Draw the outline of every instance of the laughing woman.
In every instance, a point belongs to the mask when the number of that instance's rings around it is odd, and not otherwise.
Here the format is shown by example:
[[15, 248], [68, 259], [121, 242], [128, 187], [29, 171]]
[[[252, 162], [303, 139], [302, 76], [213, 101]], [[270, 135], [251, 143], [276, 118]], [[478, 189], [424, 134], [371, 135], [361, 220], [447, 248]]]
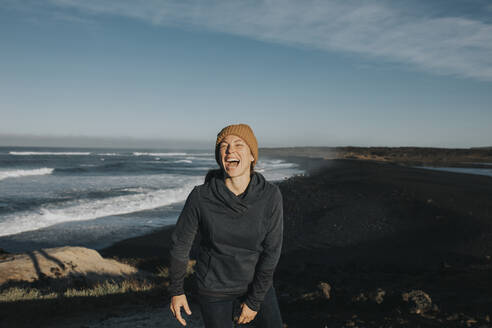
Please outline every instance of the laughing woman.
[[273, 283], [273, 275], [281, 253], [283, 230], [283, 211], [282, 196], [279, 187], [267, 181], [262, 174], [253, 170], [258, 158], [257, 141], [250, 127], [244, 123], [226, 126], [218, 133], [215, 148], [215, 157], [220, 169], [208, 171], [204, 184], [196, 186], [188, 196], [171, 238], [170, 249], [171, 261], [169, 290], [172, 296], [170, 306], [172, 313], [182, 325], [187, 325], [181, 314], [181, 306], [188, 315], [191, 313], [183, 287], [183, 283], [191, 247], [196, 234], [200, 232], [201, 237], [195, 269], [195, 286], [205, 327], [210, 328], [231, 328], [233, 320], [239, 324], [254, 323], [256, 327], [282, 328], [282, 320]]

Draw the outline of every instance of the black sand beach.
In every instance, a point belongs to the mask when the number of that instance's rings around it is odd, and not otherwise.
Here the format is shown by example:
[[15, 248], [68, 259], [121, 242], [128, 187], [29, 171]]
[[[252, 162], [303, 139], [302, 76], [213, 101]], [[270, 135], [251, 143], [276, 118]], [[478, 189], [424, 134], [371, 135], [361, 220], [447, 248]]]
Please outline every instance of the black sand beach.
[[[284, 198], [284, 246], [274, 281], [286, 327], [491, 327], [492, 305], [492, 177], [435, 171], [409, 167], [397, 163], [352, 159], [336, 159], [326, 160], [321, 157], [308, 157], [304, 151], [301, 156], [283, 154], [307, 169], [310, 174], [290, 178], [279, 183]], [[169, 297], [165, 294], [165, 282], [161, 290], [148, 292], [144, 297], [129, 295], [97, 302], [89, 298], [77, 300], [77, 305], [57, 308], [47, 301], [28, 301], [2, 305], [0, 325], [17, 322], [29, 327], [29, 321], [19, 320], [18, 308], [21, 312], [31, 309], [31, 319], [40, 326], [82, 326], [91, 320], [105, 320], [113, 316], [122, 316], [129, 308], [144, 307], [168, 311]], [[172, 226], [147, 235], [122, 241], [99, 251], [102, 256], [134, 264], [138, 268], [152, 273], [168, 264], [168, 247]], [[193, 296], [189, 277], [185, 283], [191, 300]]]

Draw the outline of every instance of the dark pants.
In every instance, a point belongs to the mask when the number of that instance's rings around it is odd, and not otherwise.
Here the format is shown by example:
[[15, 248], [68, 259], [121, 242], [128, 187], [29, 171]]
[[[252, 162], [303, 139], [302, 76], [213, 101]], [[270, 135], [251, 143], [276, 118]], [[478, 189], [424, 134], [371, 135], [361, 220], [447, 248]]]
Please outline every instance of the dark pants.
[[[241, 311], [240, 304], [244, 301], [245, 295], [233, 296], [226, 298], [220, 298], [203, 295], [197, 295], [204, 323], [206, 328], [231, 328], [233, 325], [233, 317], [239, 318]], [[234, 321], [235, 327], [247, 327], [270, 328], [282, 328], [282, 319], [275, 291], [273, 285], [267, 292], [264, 301], [261, 305], [257, 314], [253, 320], [246, 324], [238, 324]]]

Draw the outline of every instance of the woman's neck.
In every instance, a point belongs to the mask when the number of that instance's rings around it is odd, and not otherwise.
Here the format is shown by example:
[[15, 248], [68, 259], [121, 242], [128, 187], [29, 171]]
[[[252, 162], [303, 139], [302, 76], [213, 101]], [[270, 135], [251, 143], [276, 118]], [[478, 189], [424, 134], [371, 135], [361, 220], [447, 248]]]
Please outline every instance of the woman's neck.
[[250, 175], [251, 175], [249, 171], [248, 173], [240, 176], [235, 177], [231, 177], [225, 178], [225, 183], [229, 190], [235, 194], [236, 196], [243, 193], [247, 188], [251, 179]]

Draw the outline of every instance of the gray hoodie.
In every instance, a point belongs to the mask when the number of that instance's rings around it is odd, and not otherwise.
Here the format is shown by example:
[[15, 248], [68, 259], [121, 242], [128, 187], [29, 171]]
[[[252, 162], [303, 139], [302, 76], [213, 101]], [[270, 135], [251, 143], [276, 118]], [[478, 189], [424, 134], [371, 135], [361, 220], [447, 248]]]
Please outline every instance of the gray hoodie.
[[171, 238], [170, 247], [171, 262], [170, 269], [170, 283], [169, 290], [172, 295], [184, 294], [183, 283], [190, 250], [196, 234], [200, 230], [201, 237], [195, 269], [195, 281], [199, 293], [215, 293], [234, 294], [247, 293], [245, 303], [253, 310], [258, 311], [267, 291], [272, 284], [273, 274], [281, 253], [283, 234], [283, 205], [281, 192], [278, 186], [266, 180], [260, 172], [253, 172], [247, 188], [243, 193], [237, 196], [226, 186], [223, 178], [213, 177], [206, 183], [196, 186], [188, 196]]

